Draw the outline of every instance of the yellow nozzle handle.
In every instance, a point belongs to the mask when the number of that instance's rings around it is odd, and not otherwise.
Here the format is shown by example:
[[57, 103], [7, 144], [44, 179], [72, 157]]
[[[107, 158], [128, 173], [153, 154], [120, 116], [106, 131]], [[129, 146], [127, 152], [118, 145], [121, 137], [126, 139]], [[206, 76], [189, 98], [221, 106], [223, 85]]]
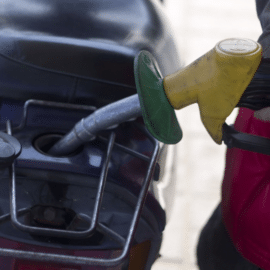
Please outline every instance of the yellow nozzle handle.
[[238, 103], [243, 93], [252, 79], [260, 63], [262, 55], [262, 48], [257, 42], [247, 39], [239, 39], [233, 38], [221, 41], [211, 50], [185, 68], [175, 73], [164, 78], [163, 84], [165, 92], [170, 103], [175, 109], [180, 109], [184, 107], [197, 102], [199, 106], [202, 122], [212, 138], [216, 143], [221, 144], [222, 140], [222, 126], [227, 118]]

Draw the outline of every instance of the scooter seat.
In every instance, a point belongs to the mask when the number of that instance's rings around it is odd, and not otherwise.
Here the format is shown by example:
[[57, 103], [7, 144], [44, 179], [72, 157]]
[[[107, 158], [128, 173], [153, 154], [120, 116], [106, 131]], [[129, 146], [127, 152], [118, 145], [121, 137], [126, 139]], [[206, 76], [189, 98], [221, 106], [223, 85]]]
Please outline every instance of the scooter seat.
[[135, 51], [131, 48], [110, 42], [91, 39], [87, 40], [73, 38], [49, 36], [50, 35], [26, 35], [20, 32], [16, 33], [5, 31], [0, 31], [0, 56], [15, 62], [23, 68], [31, 67], [40, 70], [82, 78], [96, 80], [109, 83], [122, 84], [129, 86], [134, 86], [133, 69], [133, 60]]
[[0, 97], [5, 97], [25, 100], [31, 98], [77, 103], [90, 104], [98, 106], [136, 93], [133, 71], [133, 61], [138, 52], [142, 49], [146, 49], [156, 56], [161, 55], [166, 56], [164, 61], [170, 63], [162, 72], [166, 74], [176, 68], [173, 54], [175, 50], [171, 37], [161, 18], [159, 8], [153, 1], [137, 0], [128, 1], [124, 0], [113, 1], [87, 0], [83, 1], [67, 0], [4, 0], [0, 4]]

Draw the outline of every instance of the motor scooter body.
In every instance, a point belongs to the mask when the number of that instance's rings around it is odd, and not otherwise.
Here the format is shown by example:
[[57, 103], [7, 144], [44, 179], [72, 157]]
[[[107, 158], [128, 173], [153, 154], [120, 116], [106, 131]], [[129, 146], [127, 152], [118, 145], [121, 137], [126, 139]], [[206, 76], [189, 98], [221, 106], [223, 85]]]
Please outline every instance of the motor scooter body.
[[1, 3], [0, 44], [0, 116], [0, 129], [6, 131], [7, 121], [12, 124], [8, 130], [21, 143], [22, 149], [13, 166], [2, 169], [0, 196], [0, 267], [4, 269], [150, 269], [158, 254], [166, 221], [164, 207], [157, 192], [162, 179], [167, 157], [167, 146], [159, 144], [145, 129], [142, 118], [134, 119], [103, 131], [93, 140], [66, 156], [57, 157], [47, 154], [50, 147], [73, 127], [76, 122], [102, 106], [136, 93], [133, 71], [133, 59], [141, 49], [149, 50], [155, 56], [164, 75], [174, 72], [179, 66], [176, 49], [160, 3], [153, 1], [138, 0], [128, 1], [37, 1], [5, 1]]

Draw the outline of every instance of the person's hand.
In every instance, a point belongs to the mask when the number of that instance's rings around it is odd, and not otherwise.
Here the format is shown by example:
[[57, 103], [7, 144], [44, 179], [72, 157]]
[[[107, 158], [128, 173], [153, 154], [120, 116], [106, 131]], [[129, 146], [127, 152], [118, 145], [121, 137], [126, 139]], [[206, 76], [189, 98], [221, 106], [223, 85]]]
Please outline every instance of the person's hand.
[[265, 107], [267, 108], [264, 108], [255, 112], [254, 113], [254, 117], [262, 121], [266, 122], [270, 122], [270, 107]]

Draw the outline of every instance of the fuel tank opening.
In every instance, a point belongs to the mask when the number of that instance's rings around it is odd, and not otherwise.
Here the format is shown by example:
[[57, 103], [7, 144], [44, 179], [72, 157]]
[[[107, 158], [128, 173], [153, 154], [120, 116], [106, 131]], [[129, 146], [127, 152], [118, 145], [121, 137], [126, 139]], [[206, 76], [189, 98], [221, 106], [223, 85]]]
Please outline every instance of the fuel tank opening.
[[77, 154], [82, 150], [83, 146], [80, 147], [71, 153], [64, 156], [56, 156], [48, 153], [52, 146], [64, 136], [63, 134], [55, 133], [51, 133], [47, 134], [44, 134], [40, 135], [34, 139], [33, 144], [34, 148], [39, 152], [42, 154], [49, 156], [62, 157], [68, 157], [73, 156]]

